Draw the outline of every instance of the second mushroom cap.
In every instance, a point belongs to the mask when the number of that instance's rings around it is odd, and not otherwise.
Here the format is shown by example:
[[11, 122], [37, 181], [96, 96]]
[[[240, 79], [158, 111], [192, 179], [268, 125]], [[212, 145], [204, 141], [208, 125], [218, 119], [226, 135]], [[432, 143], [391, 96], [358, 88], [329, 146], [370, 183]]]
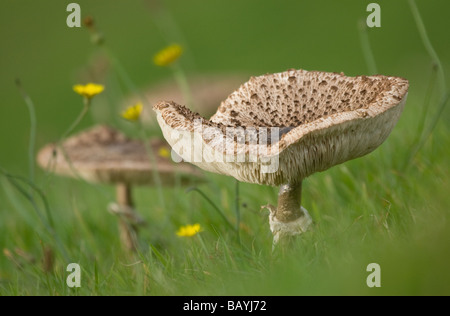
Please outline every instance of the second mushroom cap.
[[152, 139], [149, 144], [154, 154], [155, 164], [153, 164], [145, 148], [143, 142], [129, 138], [119, 131], [107, 126], [100, 125], [73, 136], [66, 140], [62, 145], [64, 152], [54, 144], [46, 145], [39, 153], [37, 159], [40, 166], [45, 169], [49, 168], [56, 173], [72, 177], [80, 177], [89, 182], [112, 184], [123, 183], [137, 185], [153, 185], [153, 172], [155, 168], [160, 175], [163, 184], [171, 185], [176, 182], [176, 174], [180, 176], [181, 181], [189, 181], [189, 179], [200, 179], [202, 175], [197, 168], [184, 163], [177, 164], [171, 161], [169, 157], [161, 156], [159, 152], [163, 149], [165, 154], [170, 153], [170, 149], [166, 142], [158, 138]]

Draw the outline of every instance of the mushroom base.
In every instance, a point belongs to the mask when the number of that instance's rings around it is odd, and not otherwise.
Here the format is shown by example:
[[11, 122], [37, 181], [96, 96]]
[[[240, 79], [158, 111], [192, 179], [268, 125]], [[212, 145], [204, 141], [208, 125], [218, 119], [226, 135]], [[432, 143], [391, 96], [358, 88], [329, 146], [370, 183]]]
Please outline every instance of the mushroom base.
[[117, 185], [116, 189], [117, 203], [110, 204], [109, 209], [110, 212], [118, 216], [119, 220], [119, 229], [120, 237], [121, 241], [125, 248], [133, 251], [136, 251], [138, 247], [138, 240], [137, 236], [138, 232], [138, 226], [144, 224], [144, 220], [134, 211], [134, 205], [132, 197], [131, 187], [126, 184], [122, 183]]
[[269, 220], [270, 228], [274, 236], [273, 242], [275, 246], [281, 239], [287, 238], [293, 236], [299, 235], [308, 230], [309, 227], [312, 223], [312, 219], [309, 214], [307, 210], [302, 207], [301, 208], [302, 215], [296, 219], [292, 221], [288, 222], [283, 222], [277, 219], [276, 215], [271, 211], [271, 214], [269, 216]]
[[299, 235], [308, 230], [309, 227], [312, 223], [312, 219], [306, 209], [301, 206], [301, 183], [296, 185], [287, 184], [280, 187], [278, 199], [278, 206], [269, 205], [263, 206], [270, 210], [269, 220], [270, 228], [274, 236], [274, 245], [278, 243], [281, 239], [288, 238], [291, 236]]

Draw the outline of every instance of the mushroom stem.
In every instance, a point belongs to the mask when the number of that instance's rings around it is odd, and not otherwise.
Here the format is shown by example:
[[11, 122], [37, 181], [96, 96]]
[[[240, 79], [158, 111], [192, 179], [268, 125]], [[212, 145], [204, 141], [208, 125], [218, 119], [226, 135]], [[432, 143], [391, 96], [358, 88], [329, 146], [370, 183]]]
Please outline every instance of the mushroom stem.
[[304, 215], [301, 209], [301, 199], [302, 183], [295, 185], [288, 184], [284, 184], [280, 186], [278, 197], [278, 205], [275, 216], [279, 221], [287, 223], [295, 220]]
[[133, 209], [134, 203], [132, 197], [132, 193], [131, 186], [125, 183], [121, 183], [116, 186], [116, 192], [117, 202], [120, 206], [121, 210], [119, 214], [119, 226], [120, 238], [124, 246], [128, 249], [134, 251], [136, 250], [138, 245], [137, 238], [137, 227], [130, 222], [127, 218], [133, 217], [134, 213]]
[[269, 221], [271, 230], [274, 236], [274, 245], [278, 243], [281, 238], [298, 235], [306, 231], [311, 224], [312, 220], [307, 210], [301, 207], [301, 193], [302, 185], [301, 182], [297, 184], [287, 184], [281, 185], [278, 197], [278, 206], [269, 205], [264, 206], [270, 210]]
[[123, 206], [132, 207], [134, 206], [134, 203], [132, 197], [131, 189], [130, 185], [123, 183], [121, 183], [116, 186], [116, 190], [117, 200], [118, 204]]

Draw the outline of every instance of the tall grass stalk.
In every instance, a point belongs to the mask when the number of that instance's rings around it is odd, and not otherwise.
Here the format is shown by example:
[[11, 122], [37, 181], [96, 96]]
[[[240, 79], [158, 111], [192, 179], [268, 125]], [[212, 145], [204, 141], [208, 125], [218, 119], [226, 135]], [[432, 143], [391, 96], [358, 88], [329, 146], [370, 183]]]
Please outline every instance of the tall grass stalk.
[[161, 207], [165, 210], [165, 201], [164, 197], [163, 192], [161, 177], [157, 168], [158, 168], [156, 159], [156, 155], [153, 150], [151, 146], [149, 144], [149, 138], [147, 134], [146, 133], [144, 125], [143, 125], [141, 120], [138, 121], [138, 126], [145, 149], [148, 157], [152, 166], [152, 174], [153, 180], [157, 188]]
[[196, 110], [195, 106], [188, 82], [187, 78], [182, 68], [179, 64], [178, 61], [171, 66], [176, 81], [181, 90], [184, 97], [185, 101], [190, 109], [194, 111]]
[[[111, 62], [118, 76], [125, 85], [129, 92], [133, 93], [138, 96], [142, 103], [145, 99], [144, 97], [120, 61], [115, 55], [109, 47], [104, 44], [104, 41], [96, 42], [94, 43], [100, 48], [101, 48]], [[144, 126], [141, 120], [139, 120], [138, 125], [138, 129], [147, 154], [152, 165], [152, 172], [153, 180], [158, 191], [159, 200], [162, 207], [165, 208], [165, 202], [163, 193], [162, 188], [162, 183], [161, 178], [157, 169], [156, 158], [155, 154], [150, 145], [149, 147], [148, 140], [149, 138], [147, 134]], [[98, 31], [94, 31], [96, 33], [99, 35]]]
[[411, 152], [407, 160], [406, 169], [410, 166], [415, 156], [425, 144], [434, 130], [449, 100], [449, 93], [446, 82], [445, 73], [441, 62], [429, 38], [418, 8], [414, 0], [409, 0], [408, 2], [415, 22], [424, 46], [431, 58], [433, 63], [437, 68], [439, 80], [438, 80], [441, 96], [438, 104], [437, 109], [428, 126], [423, 126], [421, 131], [419, 131], [420, 139]]
[[[187, 51], [191, 51], [189, 49], [188, 43], [183, 33], [176, 20], [170, 11], [165, 3], [165, 0], [151, 0], [148, 2], [152, 2], [152, 5], [150, 5], [150, 13], [154, 24], [160, 33], [162, 38], [166, 40], [167, 44], [171, 44], [169, 39], [174, 40], [182, 45]], [[191, 54], [187, 54], [187, 61], [190, 67], [196, 68], [194, 59]]]
[[439, 81], [440, 89], [442, 94], [446, 93], [448, 88], [447, 88], [445, 75], [443, 67], [441, 62], [429, 38], [418, 8], [416, 4], [415, 0], [408, 0], [411, 11], [418, 30], [422, 41], [424, 45], [434, 64], [438, 66]]
[[363, 53], [365, 60], [367, 66], [370, 74], [373, 75], [377, 74], [378, 72], [372, 48], [371, 47], [367, 29], [367, 26], [364, 20], [362, 20], [362, 19], [358, 21], [358, 30], [360, 42]]
[[121, 79], [126, 86], [128, 90], [139, 94], [139, 90], [138, 90], [136, 85], [133, 81], [128, 73], [120, 61], [108, 47], [103, 44], [103, 50], [107, 56], [110, 61], [111, 61], [114, 68]]
[[[74, 166], [63, 145], [63, 143], [67, 138], [76, 128], [81, 122], [87, 114], [89, 110], [91, 101], [89, 98], [85, 97], [83, 99], [83, 108], [76, 118], [72, 123], [68, 129], [63, 133], [56, 144], [56, 146], [60, 151], [64, 157], [72, 172], [75, 176], [77, 178], [84, 181]], [[55, 151], [55, 155], [50, 159], [46, 168], [46, 177], [48, 182], [48, 180], [52, 171], [51, 167], [55, 167], [55, 161], [57, 152]]]
[[89, 110], [91, 101], [90, 100], [90, 99], [85, 97], [83, 100], [83, 109], [72, 123], [70, 126], [63, 134], [60, 138], [58, 142], [58, 147], [62, 147], [61, 145], [64, 140], [70, 135], [81, 122], [87, 114]]
[[231, 223], [225, 215], [223, 211], [210, 199], [207, 196], [204, 192], [199, 189], [195, 187], [191, 187], [186, 190], [187, 193], [194, 191], [200, 194], [213, 208], [220, 216], [223, 220], [227, 226], [237, 233], [238, 233], [235, 226]]
[[422, 105], [422, 109], [419, 124], [417, 129], [418, 131], [413, 142], [413, 148], [407, 157], [406, 162], [403, 167], [408, 168], [411, 164], [413, 159], [419, 150], [420, 150], [421, 146], [418, 146], [423, 142], [422, 140], [425, 135], [425, 129], [432, 95], [436, 84], [437, 76], [437, 67], [435, 64], [432, 68], [432, 71], [425, 97]]
[[[76, 128], [80, 124], [87, 114], [90, 108], [91, 104], [91, 100], [87, 98], [83, 98], [83, 108], [77, 117], [70, 126], [64, 133], [60, 138], [56, 144], [56, 146], [60, 151], [68, 165], [73, 175], [73, 177], [82, 182], [95, 188], [105, 196], [111, 197], [111, 194], [106, 193], [98, 187], [87, 181], [83, 178], [73, 164], [63, 145], [63, 143]], [[50, 179], [53, 169], [51, 169], [55, 167], [56, 161], [55, 163], [56, 155], [49, 160], [48, 164], [45, 169], [46, 171], [46, 177], [45, 186], [47, 185]], [[55, 154], [57, 153], [55, 150]]]
[[[52, 238], [55, 242], [65, 260], [68, 261], [69, 257], [65, 249], [61, 240], [56, 232], [54, 223], [53, 219], [51, 215], [50, 207], [46, 197], [44, 193], [33, 183], [24, 178], [18, 176], [12, 175], [2, 168], [0, 166], [0, 172], [19, 193], [23, 196], [29, 201], [47, 232]], [[29, 186], [31, 190], [37, 194], [41, 199], [44, 206], [45, 211], [47, 219], [43, 214], [35, 199], [33, 194], [28, 193], [28, 191], [18, 182], [21, 182]]]
[[235, 179], [235, 202], [236, 222], [236, 229], [237, 239], [239, 244], [241, 243], [240, 234], [240, 223], [241, 219], [240, 208], [240, 190], [239, 181]]
[[[35, 183], [35, 157], [37, 122], [34, 102], [23, 87], [20, 80], [16, 79], [15, 83], [21, 94], [27, 106], [30, 119], [30, 128], [28, 150], [28, 157], [29, 173], [28, 178], [10, 174], [6, 169], [0, 167], [0, 172], [8, 181], [32, 206], [41, 222], [48, 233], [54, 239], [64, 258], [68, 259], [68, 255], [60, 239], [55, 230], [55, 226], [48, 201], [44, 193]], [[35, 198], [36, 194], [42, 201], [46, 215], [41, 211]], [[25, 187], [21, 185], [25, 183]]]
[[446, 105], [449, 101], [450, 97], [450, 93], [446, 92], [441, 98], [438, 104], [438, 108], [435, 114], [428, 125], [423, 131], [424, 132], [418, 135], [421, 135], [420, 140], [413, 148], [408, 158], [408, 161], [406, 165], [406, 169], [410, 166], [414, 158], [417, 154], [423, 147], [433, 132], [444, 110]]
[[138, 88], [125, 68], [120, 61], [109, 47], [105, 43], [103, 34], [101, 33], [95, 28], [90, 27], [89, 30], [92, 34], [94, 38], [102, 38], [102, 41], [93, 41], [93, 42], [100, 52], [101, 50], [111, 62], [115, 71], [122, 82], [125, 85], [129, 92], [131, 92], [139, 96], [140, 99], [143, 100], [143, 96]]
[[27, 106], [29, 114], [30, 122], [30, 128], [29, 139], [28, 152], [29, 178], [30, 182], [35, 183], [35, 151], [36, 135], [37, 125], [35, 109], [34, 103], [23, 87], [20, 80], [16, 79], [15, 83], [21, 94]]
[[[418, 127], [418, 131], [421, 132], [416, 136], [419, 138], [421, 137], [424, 131], [426, 123], [427, 116], [428, 114], [428, 110], [434, 90], [436, 84], [437, 76], [437, 66], [434, 65], [432, 68], [432, 71], [427, 89], [424, 99], [422, 107], [421, 115], [420, 119], [421, 119], [420, 123]], [[419, 139], [413, 143], [418, 143]]]

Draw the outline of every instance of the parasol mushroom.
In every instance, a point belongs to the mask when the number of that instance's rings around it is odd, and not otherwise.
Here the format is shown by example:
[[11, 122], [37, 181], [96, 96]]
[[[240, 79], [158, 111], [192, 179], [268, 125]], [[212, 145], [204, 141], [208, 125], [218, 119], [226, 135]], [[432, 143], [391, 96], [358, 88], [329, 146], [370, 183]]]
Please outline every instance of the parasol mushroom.
[[[174, 164], [170, 159], [170, 150], [165, 141], [157, 138], [149, 142], [155, 157], [155, 163], [152, 163], [142, 141], [129, 139], [119, 131], [106, 126], [97, 126], [67, 139], [62, 145], [63, 151], [54, 144], [50, 144], [41, 149], [37, 158], [38, 164], [43, 168], [49, 168], [54, 173], [71, 177], [80, 178], [88, 182], [97, 183], [112, 184], [116, 186], [116, 192], [117, 204], [111, 204], [108, 209], [119, 217], [119, 224], [121, 239], [126, 247], [133, 250], [137, 245], [136, 235], [138, 226], [144, 222], [134, 210], [134, 204], [132, 196], [132, 186], [155, 186], [153, 174], [156, 167], [162, 185], [173, 185], [178, 181], [185, 183], [195, 178], [199, 179], [201, 175], [194, 167], [187, 164]], [[165, 155], [157, 154], [164, 151]]]
[[215, 115], [209, 120], [174, 102], [160, 102], [154, 106], [159, 124], [166, 139], [179, 156], [205, 170], [234, 177], [239, 181], [280, 187], [277, 207], [268, 205], [270, 211], [269, 220], [275, 243], [282, 237], [301, 234], [313, 223], [308, 213], [301, 205], [301, 181], [311, 175], [352, 159], [368, 154], [384, 142], [397, 122], [405, 104], [409, 85], [406, 79], [378, 75], [350, 77], [343, 74], [300, 70], [289, 71], [252, 78], [222, 102]]

